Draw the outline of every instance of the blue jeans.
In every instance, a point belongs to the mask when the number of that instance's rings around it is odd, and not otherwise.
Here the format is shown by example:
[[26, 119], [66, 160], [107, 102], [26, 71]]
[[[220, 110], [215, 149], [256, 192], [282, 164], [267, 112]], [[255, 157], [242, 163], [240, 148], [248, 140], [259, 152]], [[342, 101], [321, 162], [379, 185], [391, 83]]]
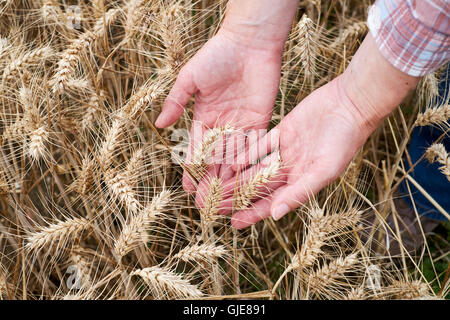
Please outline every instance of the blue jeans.
[[[431, 164], [424, 157], [413, 169], [410, 174], [420, 185], [435, 201], [439, 203], [446, 212], [450, 213], [450, 181], [440, 172], [439, 168], [441, 165], [436, 162]], [[410, 155], [412, 163], [415, 164], [423, 155], [428, 147], [435, 142], [445, 131], [435, 126], [427, 126], [423, 127], [416, 127], [413, 131], [408, 151]], [[419, 215], [438, 220], [447, 220], [426, 198], [412, 183], [408, 182], [412, 197], [409, 194], [405, 179], [400, 187], [401, 194], [407, 194], [402, 198], [412, 207], [413, 200]], [[450, 80], [450, 62], [446, 68], [439, 82], [439, 96], [435, 98], [431, 105], [432, 106], [448, 104]], [[440, 142], [443, 143], [447, 151], [450, 152], [450, 137], [448, 131]], [[405, 161], [406, 169], [410, 169], [408, 161]]]

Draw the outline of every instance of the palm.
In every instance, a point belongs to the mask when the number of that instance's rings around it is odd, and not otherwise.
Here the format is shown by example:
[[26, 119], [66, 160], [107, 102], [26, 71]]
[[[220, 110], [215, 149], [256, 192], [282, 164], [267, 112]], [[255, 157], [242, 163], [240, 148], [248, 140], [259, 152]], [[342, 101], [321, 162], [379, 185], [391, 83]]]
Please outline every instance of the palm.
[[[320, 184], [320, 187], [339, 176], [356, 151], [364, 143], [365, 138], [361, 133], [356, 120], [343, 101], [338, 99], [336, 82], [332, 82], [316, 91], [309, 96], [283, 120], [280, 126], [280, 151], [287, 173], [287, 184], [293, 184], [306, 174], [324, 178]], [[311, 190], [315, 192], [319, 190]]]
[[[280, 56], [261, 50], [242, 47], [221, 34], [210, 40], [193, 58], [185, 67], [191, 74], [193, 83], [197, 89], [195, 96], [194, 120], [200, 121], [208, 128], [229, 123], [238, 128], [265, 128], [269, 121], [277, 92], [280, 74]], [[245, 122], [239, 115], [245, 114]]]
[[[228, 124], [237, 129], [245, 130], [266, 128], [270, 119], [279, 84], [281, 64], [281, 53], [270, 49], [258, 48], [235, 42], [225, 31], [210, 39], [200, 50], [181, 70], [171, 91], [166, 99], [163, 111], [156, 123], [158, 127], [165, 127], [176, 121], [182, 113], [184, 107], [193, 94], [195, 95], [194, 118], [196, 125], [200, 123], [203, 131], [211, 128]], [[195, 187], [190, 177], [185, 173], [183, 179], [183, 185], [186, 191], [194, 191]], [[200, 141], [196, 133], [191, 135], [191, 147]], [[223, 176], [231, 174], [231, 169], [223, 167]], [[219, 166], [215, 166], [213, 170], [219, 170]], [[192, 148], [188, 149], [192, 152]]]
[[[292, 209], [307, 201], [309, 197], [317, 192], [340, 175], [355, 153], [368, 137], [370, 131], [364, 129], [358, 113], [349, 99], [340, 91], [337, 78], [335, 80], [313, 92], [292, 111], [287, 115], [277, 127], [279, 134], [279, 150], [282, 162], [282, 167], [276, 180], [270, 183], [267, 187], [272, 190], [271, 194], [255, 202], [252, 208], [236, 212], [233, 216], [233, 224], [239, 228], [245, 227], [269, 216], [277, 200], [282, 199]], [[231, 186], [235, 185], [234, 176], [225, 183]], [[244, 171], [241, 176], [247, 176]], [[268, 134], [273, 134], [273, 130]]]

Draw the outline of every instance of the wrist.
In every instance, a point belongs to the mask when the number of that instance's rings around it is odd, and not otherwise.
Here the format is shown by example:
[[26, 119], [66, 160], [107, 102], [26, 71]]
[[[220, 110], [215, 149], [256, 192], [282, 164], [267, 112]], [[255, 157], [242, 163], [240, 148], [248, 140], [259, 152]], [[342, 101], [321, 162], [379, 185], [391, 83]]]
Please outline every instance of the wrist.
[[283, 48], [291, 27], [298, 3], [298, 0], [278, 0], [275, 5], [273, 0], [250, 0], [242, 1], [230, 0], [227, 6], [225, 17], [221, 27], [218, 33], [222, 33], [231, 38], [236, 42], [247, 47], [281, 52]]
[[339, 80], [341, 89], [344, 94], [350, 100], [354, 113], [359, 125], [368, 135], [377, 128], [384, 119], [397, 108], [404, 99], [417, 85], [419, 78], [413, 77], [406, 74], [397, 69], [387, 60], [380, 53], [373, 38], [369, 33], [358, 50], [345, 72], [341, 75]]

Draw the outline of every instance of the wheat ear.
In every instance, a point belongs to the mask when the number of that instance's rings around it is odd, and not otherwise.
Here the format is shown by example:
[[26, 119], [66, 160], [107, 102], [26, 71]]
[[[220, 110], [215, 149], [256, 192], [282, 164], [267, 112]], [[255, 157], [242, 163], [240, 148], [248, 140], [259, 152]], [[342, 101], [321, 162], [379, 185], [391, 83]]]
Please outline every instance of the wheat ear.
[[436, 125], [448, 125], [448, 120], [450, 117], [450, 105], [446, 104], [441, 106], [432, 108], [428, 108], [422, 113], [418, 115], [414, 125], [418, 126], [425, 126], [433, 124]]
[[28, 146], [29, 154], [33, 160], [37, 161], [45, 155], [45, 144], [48, 139], [48, 133], [45, 126], [41, 126], [30, 133], [30, 141]]
[[148, 231], [151, 224], [153, 222], [162, 214], [163, 209], [167, 206], [170, 201], [171, 193], [170, 191], [164, 190], [157, 196], [152, 199], [151, 203], [131, 218], [129, 222], [124, 227], [121, 233], [115, 243], [115, 251], [119, 257], [125, 256], [129, 252], [141, 244], [148, 242]]
[[89, 221], [84, 218], [74, 218], [64, 221], [60, 221], [56, 223], [50, 225], [46, 227], [42, 227], [40, 231], [31, 234], [28, 238], [28, 242], [25, 247], [31, 250], [39, 250], [45, 247], [50, 246], [56, 243], [64, 243], [64, 241], [70, 238], [72, 239], [76, 239], [80, 237], [82, 232], [86, 230], [90, 227]]
[[0, 168], [0, 195], [1, 195], [9, 193], [9, 188], [8, 183], [5, 177], [4, 171]]
[[351, 289], [346, 298], [346, 300], [363, 300], [366, 298], [366, 294], [364, 288], [364, 286], [358, 286], [360, 287], [353, 288]]
[[78, 193], [82, 195], [86, 195], [91, 188], [94, 182], [94, 161], [87, 157], [82, 159], [82, 164], [77, 177], [73, 184], [69, 188], [69, 190], [74, 190]]
[[304, 69], [305, 76], [308, 78], [313, 77], [315, 74], [316, 57], [318, 56], [318, 49], [317, 42], [316, 29], [313, 21], [304, 14], [301, 19], [297, 25], [297, 29], [299, 41], [298, 45], [295, 49], [300, 58], [300, 60]]
[[194, 245], [188, 246], [179, 251], [173, 258], [181, 260], [187, 262], [208, 262], [212, 259], [221, 258], [226, 257], [227, 251], [224, 246], [220, 245], [216, 246], [214, 244], [204, 243], [206, 244]]
[[208, 194], [205, 199], [204, 206], [200, 210], [201, 219], [203, 220], [206, 228], [210, 224], [216, 220], [219, 209], [219, 205], [223, 198], [223, 189], [222, 180], [216, 177], [215, 177], [210, 180]]
[[336, 259], [316, 270], [315, 269], [311, 275], [310, 273], [308, 284], [312, 290], [317, 292], [325, 286], [329, 285], [338, 278], [342, 276], [351, 269], [351, 267], [358, 263], [357, 254], [352, 254], [345, 257], [340, 257]]
[[30, 52], [26, 53], [22, 56], [12, 61], [9, 65], [5, 67], [3, 74], [3, 82], [14, 79], [17, 75], [18, 71], [30, 65], [36, 64], [42, 61], [47, 59], [53, 55], [54, 51], [49, 47], [42, 47], [34, 50]]
[[152, 104], [157, 97], [163, 92], [167, 84], [167, 83], [164, 79], [153, 82], [151, 85], [145, 84], [130, 99], [125, 105], [114, 114], [112, 125], [108, 127], [105, 139], [101, 145], [99, 150], [99, 154], [98, 158], [104, 169], [108, 168], [112, 162], [114, 152], [120, 142], [125, 129], [126, 124], [137, 119], [139, 115], [146, 111], [146, 107]]
[[82, 131], [89, 130], [87, 129], [92, 129], [97, 115], [98, 115], [99, 111], [102, 107], [102, 102], [105, 96], [105, 95], [104, 91], [100, 91], [99, 95], [95, 93], [90, 97], [86, 107], [86, 110], [83, 116], [81, 126]]
[[343, 45], [349, 41], [349, 39], [353, 39], [367, 33], [368, 29], [367, 23], [364, 21], [358, 21], [351, 24], [345, 28], [338, 38], [333, 41], [330, 46], [330, 49], [334, 50], [338, 49]]
[[260, 170], [254, 175], [243, 185], [237, 189], [236, 188], [233, 203], [233, 209], [238, 210], [244, 209], [249, 207], [252, 203], [252, 201], [260, 195], [259, 189], [269, 182], [273, 178], [277, 175], [281, 165], [280, 155], [278, 154], [277, 160], [270, 163], [270, 165]]
[[440, 164], [442, 165], [439, 169], [447, 178], [450, 182], [450, 158], [448, 153], [445, 148], [445, 146], [441, 143], [435, 143], [428, 148], [425, 155], [428, 160], [430, 163], [434, 163], [436, 161]]
[[194, 298], [201, 297], [203, 294], [196, 286], [191, 284], [188, 280], [184, 279], [179, 275], [169, 270], [156, 266], [137, 270], [131, 273], [131, 276], [136, 275], [142, 278], [150, 288], [150, 290], [156, 294], [160, 299], [172, 296], [176, 298]]
[[414, 299], [425, 298], [429, 296], [430, 292], [427, 284], [422, 282], [418, 280], [412, 281], [402, 281], [394, 280], [392, 284], [386, 288], [387, 293], [392, 292], [396, 299]]
[[3, 267], [4, 266], [0, 265], [0, 298], [5, 295], [7, 294], [7, 289], [8, 287], [7, 282], [7, 278], [5, 274], [4, 275]]
[[138, 210], [141, 206], [137, 198], [137, 195], [131, 183], [129, 175], [125, 172], [120, 172], [115, 169], [109, 169], [104, 175], [105, 182], [108, 188], [114, 197], [120, 201], [128, 210], [134, 213]]
[[183, 48], [182, 36], [178, 27], [183, 8], [178, 4], [174, 4], [166, 9], [162, 14], [162, 23], [160, 29], [161, 38], [163, 42], [165, 49], [165, 55], [167, 63], [168, 69], [162, 70], [165, 71], [174, 72], [181, 66], [185, 56]]
[[233, 128], [229, 125], [224, 125], [226, 126], [213, 128], [205, 133], [201, 142], [195, 147], [193, 151], [191, 163], [189, 166], [192, 169], [191, 172], [198, 181], [206, 174], [208, 164], [208, 160], [212, 152], [218, 143], [221, 142], [224, 136], [233, 132]]
[[99, 18], [95, 23], [92, 29], [87, 31], [79, 36], [77, 39], [73, 40], [69, 47], [63, 52], [62, 57], [59, 61], [56, 71], [51, 81], [54, 92], [62, 93], [67, 87], [69, 82], [73, 77], [77, 64], [80, 60], [83, 53], [93, 45], [97, 39], [103, 38], [107, 32], [107, 27], [115, 18], [120, 11], [117, 9], [111, 9], [106, 12], [104, 17]]
[[291, 262], [277, 281], [272, 290], [274, 293], [284, 276], [293, 270], [311, 267], [316, 261], [320, 254], [322, 254], [322, 247], [326, 244], [327, 234], [335, 232], [343, 228], [349, 227], [356, 224], [359, 220], [361, 216], [361, 212], [353, 209], [338, 214], [326, 215], [325, 216], [323, 208], [312, 208], [310, 215], [309, 229], [300, 249], [293, 257]]

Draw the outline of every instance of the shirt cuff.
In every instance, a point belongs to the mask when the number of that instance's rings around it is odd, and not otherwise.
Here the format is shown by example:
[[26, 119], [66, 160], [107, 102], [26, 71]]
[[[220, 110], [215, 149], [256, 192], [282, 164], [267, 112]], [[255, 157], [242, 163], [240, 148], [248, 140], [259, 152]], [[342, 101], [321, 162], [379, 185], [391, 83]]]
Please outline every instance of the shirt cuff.
[[[443, 0], [443, 7], [429, 4], [428, 9], [426, 5], [416, 6], [415, 2], [407, 0], [378, 0], [370, 9], [367, 22], [371, 33], [382, 55], [396, 68], [409, 75], [417, 77], [425, 75], [435, 70], [445, 63], [450, 60], [450, 35], [441, 31], [448, 30], [449, 21], [450, 19], [447, 10], [447, 4]], [[419, 17], [432, 21], [431, 24], [425, 24]], [[434, 0], [419, 0], [432, 2]]]

